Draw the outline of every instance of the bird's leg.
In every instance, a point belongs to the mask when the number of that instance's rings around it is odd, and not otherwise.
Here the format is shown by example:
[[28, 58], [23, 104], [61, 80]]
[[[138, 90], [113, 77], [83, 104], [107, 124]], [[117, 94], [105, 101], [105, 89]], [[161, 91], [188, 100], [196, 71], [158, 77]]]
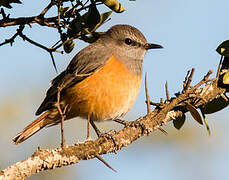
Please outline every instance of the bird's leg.
[[[99, 138], [100, 137], [105, 135], [101, 133], [101, 132], [97, 127], [94, 122], [90, 117], [90, 114], [88, 117], [88, 129], [87, 140], [91, 140], [89, 129], [90, 130], [89, 126], [90, 128], [90, 124], [91, 124], [95, 131]], [[115, 172], [117, 171], [114, 169], [103, 159], [102, 158], [98, 153], [96, 153], [96, 157], [102, 162], [109, 168]], [[114, 141], [115, 145], [116, 145], [116, 144], [114, 140], [112, 137], [108, 137], [111, 138], [112, 138], [113, 142]], [[105, 137], [107, 137], [106, 135]]]
[[61, 89], [62, 88], [58, 87], [57, 100], [56, 106], [58, 110], [61, 117], [61, 147], [64, 148], [66, 147], [66, 143], [64, 135], [64, 120], [66, 120], [66, 113], [68, 105], [67, 104], [64, 108], [64, 110], [63, 112], [61, 107], [60, 100], [60, 95]]
[[87, 136], [86, 140], [91, 140], [90, 131], [90, 115], [88, 115], [87, 128]]
[[113, 138], [113, 135], [116, 133], [115, 130], [112, 130], [107, 133], [102, 133], [97, 127], [92, 119], [90, 119], [90, 123], [94, 129], [98, 137], [104, 137], [109, 139], [113, 139], [112, 140], [116, 147], [117, 146], [118, 148], [116, 140]]
[[[90, 125], [91, 124], [95, 131], [98, 137], [99, 137], [103, 134], [101, 132], [97, 127], [94, 122], [90, 117], [89, 120]], [[89, 123], [88, 126], [89, 127]], [[87, 129], [89, 130], [89, 128]]]
[[66, 144], [64, 133], [64, 124], [65, 116], [63, 115], [61, 115], [61, 147], [64, 148], [65, 148]]

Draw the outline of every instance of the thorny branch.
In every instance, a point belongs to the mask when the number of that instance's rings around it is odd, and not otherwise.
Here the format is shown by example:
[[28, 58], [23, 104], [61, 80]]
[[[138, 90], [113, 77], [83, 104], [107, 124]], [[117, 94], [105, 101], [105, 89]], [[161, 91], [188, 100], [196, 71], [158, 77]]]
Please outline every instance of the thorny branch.
[[[147, 75], [147, 73], [145, 73], [145, 90], [146, 98], [147, 110], [147, 114], [149, 114], [151, 112], [150, 107], [150, 98], [148, 90]], [[168, 134], [165, 130], [160, 127], [158, 129], [166, 135]]]
[[[58, 20], [58, 15], [56, 16], [45, 18], [44, 16], [51, 8], [52, 7], [58, 4], [57, 1], [53, 0], [51, 0], [51, 1], [46, 8], [44, 8], [40, 14], [36, 16], [27, 17], [11, 18], [9, 16], [3, 16], [4, 13], [5, 15], [3, 8], [1, 13], [3, 17], [3, 19], [0, 19], [0, 27], [5, 27], [10, 26], [31, 24], [36, 23], [43, 26], [53, 27], [55, 28], [57, 27], [53, 26]], [[67, 18], [71, 18], [72, 16], [71, 12], [76, 11], [77, 6], [81, 6], [81, 7], [77, 9], [78, 13], [79, 12], [83, 10], [88, 9], [90, 5], [86, 6], [82, 4], [78, 1], [77, 2], [76, 0], [77, 4], [71, 8], [67, 11], [65, 16], [61, 16], [60, 18], [62, 19]], [[101, 3], [102, 2], [97, 2], [96, 5], [100, 5]]]
[[[82, 1], [77, 1], [69, 3], [71, 7], [71, 8], [67, 6], [68, 7], [63, 6], [67, 3], [66, 1], [64, 5], [62, 1], [52, 0], [50, 0], [49, 4], [37, 15], [36, 16], [26, 17], [10, 18], [10, 14], [6, 14], [3, 8], [1, 8], [0, 13], [0, 27], [18, 26], [18, 28], [13, 36], [0, 43], [0, 46], [7, 45], [5, 44], [9, 44], [12, 46], [16, 38], [19, 36], [24, 40], [46, 51], [50, 54], [52, 61], [54, 67], [57, 73], [57, 70], [53, 54], [55, 52], [62, 53], [64, 52], [56, 49], [60, 48], [63, 45], [66, 40], [67, 33], [66, 33], [69, 28], [69, 26], [73, 20], [77, 18], [80, 14], [79, 13], [84, 10], [88, 10], [91, 4], [87, 1], [84, 3], [80, 2]], [[58, 40], [58, 45], [55, 47], [47, 47], [31, 39], [26, 35], [23, 32], [27, 25], [31, 28], [32, 28], [32, 24], [36, 24], [38, 25], [56, 29], [59, 34], [60, 38], [60, 40]], [[47, 13], [52, 7], [56, 7], [57, 8], [57, 12], [56, 16], [48, 17], [44, 17]], [[76, 38], [83, 39], [80, 34], [73, 37], [68, 37], [72, 39], [72, 40]], [[102, 4], [101, 2], [96, 2], [95, 4], [96, 6]], [[65, 33], [62, 33], [62, 30], [65, 30]], [[80, 31], [83, 30], [84, 29], [80, 29]]]
[[[28, 177], [32, 174], [37, 173], [44, 170], [58, 168], [56, 167], [61, 167], [76, 163], [82, 160], [88, 160], [96, 157], [99, 159], [101, 154], [114, 153], [129, 145], [134, 141], [143, 136], [160, 128], [168, 122], [183, 116], [184, 113], [188, 111], [185, 105], [187, 103], [192, 104], [196, 108], [200, 108], [217, 98], [224, 96], [226, 90], [221, 88], [217, 87], [217, 83], [214, 79], [210, 80], [208, 79], [212, 71], [209, 71], [200, 82], [194, 86], [190, 86], [193, 73], [187, 76], [185, 81], [184, 90], [169, 100], [167, 99], [163, 106], [157, 106], [154, 110], [143, 117], [140, 117], [113, 135], [112, 138], [116, 141], [114, 142], [111, 138], [101, 137], [93, 141], [87, 141], [62, 148], [50, 149], [38, 149], [32, 156], [25, 160], [16, 163], [1, 171], [0, 174], [0, 179], [23, 179]], [[202, 88], [198, 88], [205, 84], [207, 84]], [[199, 101], [195, 104], [197, 98]]]
[[166, 93], [166, 97], [169, 102], [170, 98], [171, 100], [168, 88], [168, 82], [166, 81], [165, 85]]

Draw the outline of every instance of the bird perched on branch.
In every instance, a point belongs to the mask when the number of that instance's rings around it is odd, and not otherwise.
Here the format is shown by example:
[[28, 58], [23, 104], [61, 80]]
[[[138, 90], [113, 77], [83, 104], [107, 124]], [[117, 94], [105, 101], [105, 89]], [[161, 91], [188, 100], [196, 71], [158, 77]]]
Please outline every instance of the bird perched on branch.
[[15, 144], [19, 144], [43, 128], [58, 124], [60, 123], [64, 115], [64, 121], [75, 117], [81, 117], [88, 120], [88, 131], [87, 138], [90, 138], [89, 128], [90, 123], [99, 137], [101, 133], [95, 125], [94, 121], [116, 120], [126, 114], [132, 106], [136, 99], [140, 89], [142, 74], [142, 65], [144, 56], [147, 50], [152, 49], [163, 48], [160, 45], [147, 43], [147, 42], [143, 34], [137, 29], [128, 25], [115, 25], [106, 32], [95, 42], [84, 48], [77, 54], [75, 56], [67, 67], [62, 73], [52, 80], [51, 85], [47, 92], [44, 100], [38, 109], [35, 115], [40, 115], [37, 119], [30, 124], [21, 132], [12, 139]]

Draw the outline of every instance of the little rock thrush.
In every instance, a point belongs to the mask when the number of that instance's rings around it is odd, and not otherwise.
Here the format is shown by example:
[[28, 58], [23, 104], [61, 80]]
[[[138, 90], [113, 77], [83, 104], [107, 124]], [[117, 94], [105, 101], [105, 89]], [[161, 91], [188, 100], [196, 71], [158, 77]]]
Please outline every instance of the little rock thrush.
[[[57, 107], [57, 96], [60, 95], [59, 102], [61, 109], [66, 109], [65, 114], [66, 120], [79, 116], [88, 120], [88, 139], [89, 137], [89, 125], [91, 124], [96, 131], [97, 135], [101, 135], [96, 127], [94, 121], [114, 120], [119, 118], [126, 114], [132, 106], [136, 99], [140, 89], [142, 73], [142, 65], [144, 56], [147, 50], [150, 49], [162, 48], [162, 46], [155, 44], [149, 44], [142, 33], [137, 29], [128, 25], [115, 25], [106, 32], [95, 42], [81, 50], [72, 60], [65, 71], [52, 80], [51, 85], [47, 92], [44, 100], [38, 109], [35, 115], [43, 114], [30, 124], [21, 132], [12, 139], [15, 144], [18, 144], [22, 142], [44, 127], [55, 125], [61, 122], [61, 116]], [[60, 88], [62, 90], [58, 93]]]

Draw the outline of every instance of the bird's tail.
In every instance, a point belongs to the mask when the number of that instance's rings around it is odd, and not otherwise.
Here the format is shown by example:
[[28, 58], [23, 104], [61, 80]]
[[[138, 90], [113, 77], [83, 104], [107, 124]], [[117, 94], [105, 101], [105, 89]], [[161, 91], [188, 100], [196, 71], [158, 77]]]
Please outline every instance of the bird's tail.
[[48, 118], [49, 120], [48, 115], [51, 113], [48, 111], [42, 115], [35, 120], [33, 122], [23, 129], [23, 131], [17, 134], [12, 140], [16, 145], [24, 141], [37, 132], [47, 125], [50, 124], [48, 120]]

